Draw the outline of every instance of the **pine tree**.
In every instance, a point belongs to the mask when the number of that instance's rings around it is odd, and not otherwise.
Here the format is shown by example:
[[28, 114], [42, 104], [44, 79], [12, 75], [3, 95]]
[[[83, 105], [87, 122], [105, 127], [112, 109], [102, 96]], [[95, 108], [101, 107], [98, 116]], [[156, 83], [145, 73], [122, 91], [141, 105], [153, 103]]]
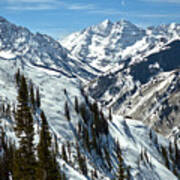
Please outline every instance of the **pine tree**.
[[130, 171], [131, 167], [129, 166], [128, 165], [127, 172], [127, 180], [131, 180], [131, 175]]
[[83, 104], [80, 104], [79, 111], [82, 118], [85, 124], [86, 123], [87, 124], [88, 123], [88, 119], [89, 119], [86, 107], [85, 103], [81, 103]]
[[37, 148], [38, 154], [38, 165], [36, 175], [36, 179], [40, 180], [44, 180], [44, 179], [48, 180], [61, 178], [60, 177], [59, 167], [56, 161], [56, 154], [52, 149], [51, 136], [50, 134], [48, 124], [44, 113], [42, 110], [41, 115], [42, 125], [40, 134], [40, 138], [39, 143]]
[[153, 136], [152, 129], [150, 129], [149, 133], [149, 137], [152, 141]]
[[64, 108], [65, 112], [65, 116], [69, 122], [71, 119], [70, 118], [70, 114], [68, 104], [66, 101]]
[[165, 166], [169, 169], [170, 168], [169, 163], [168, 154], [165, 147], [162, 146], [161, 148], [162, 152], [162, 155], [165, 161]]
[[175, 162], [178, 168], [180, 168], [180, 150], [178, 148], [177, 142], [178, 141], [174, 140], [175, 154]]
[[39, 89], [38, 87], [36, 90], [36, 103], [38, 108], [40, 108], [41, 104], [40, 96]]
[[20, 80], [20, 69], [18, 67], [18, 70], [15, 75], [16, 84], [19, 86]]
[[57, 137], [54, 133], [55, 146], [55, 150], [56, 158], [59, 154], [59, 149]]
[[62, 146], [62, 159], [67, 162], [68, 162], [66, 151], [64, 144]]
[[75, 110], [78, 114], [79, 112], [79, 108], [78, 99], [79, 98], [75, 97], [75, 103], [74, 101], [75, 106]]
[[77, 159], [79, 166], [80, 169], [83, 175], [84, 174], [86, 176], [87, 176], [88, 170], [87, 169], [86, 158], [82, 156], [81, 156], [78, 144], [76, 145], [77, 155]]
[[35, 110], [35, 103], [34, 90], [33, 83], [31, 81], [30, 86], [30, 99], [32, 106], [33, 110]]
[[27, 85], [26, 80], [24, 76], [21, 76], [20, 86], [18, 92], [18, 98], [17, 96], [18, 104], [17, 111], [15, 114], [15, 118], [16, 122], [15, 131], [17, 136], [19, 140], [19, 147], [15, 153], [14, 163], [13, 174], [13, 178], [16, 180], [16, 179], [29, 180], [34, 179], [35, 170], [35, 166], [36, 162], [35, 161], [35, 157], [34, 153], [35, 149], [33, 142], [34, 138], [34, 134], [33, 119], [32, 115], [30, 111], [29, 102], [29, 97]]
[[117, 143], [116, 150], [117, 157], [118, 161], [118, 166], [119, 164], [117, 178], [119, 180], [125, 180], [127, 176], [125, 174], [124, 161], [123, 160], [122, 153], [119, 143]]
[[112, 169], [111, 160], [108, 150], [107, 151], [106, 147], [104, 147], [104, 151], [106, 160], [108, 164], [110, 171]]
[[109, 112], [109, 120], [112, 121], [112, 111], [110, 107]]
[[15, 149], [15, 147], [7, 138], [4, 131], [3, 132], [3, 128], [1, 128], [2, 132], [1, 130], [0, 143], [1, 141], [0, 147], [2, 151], [3, 148], [3, 153], [1, 153], [0, 160], [0, 179], [5, 180], [10, 180], [10, 176], [12, 173], [12, 168], [13, 168], [12, 166], [13, 156]]

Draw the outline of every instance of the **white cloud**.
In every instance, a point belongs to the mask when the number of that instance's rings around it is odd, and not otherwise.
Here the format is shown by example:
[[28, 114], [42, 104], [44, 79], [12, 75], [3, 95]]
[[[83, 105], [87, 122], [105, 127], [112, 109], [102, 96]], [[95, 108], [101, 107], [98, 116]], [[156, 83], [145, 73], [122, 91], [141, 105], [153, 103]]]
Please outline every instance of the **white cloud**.
[[92, 4], [82, 5], [84, 4], [74, 4], [70, 5], [66, 5], [67, 9], [72, 10], [92, 10], [97, 8]]
[[114, 9], [94, 9], [96, 10], [92, 10], [87, 13], [96, 14], [110, 15], [120, 15], [125, 13]]
[[5, 7], [6, 9], [20, 11], [24, 11], [31, 10], [29, 11], [36, 10], [49, 10], [63, 8], [69, 10], [92, 10], [96, 9], [95, 5], [91, 4], [71, 4], [64, 2], [66, 1], [52, 0], [7, 0], [6, 3], [7, 3]]
[[133, 16], [137, 17], [150, 18], [179, 18], [180, 16], [180, 14], [136, 14]]
[[180, 0], [139, 0], [141, 1], [148, 2], [161, 3], [167, 3], [180, 4]]
[[56, 9], [56, 7], [52, 5], [44, 4], [40, 4], [40, 5], [33, 6], [31, 5], [25, 6], [19, 5], [9, 6], [5, 9], [11, 10], [20, 11], [24, 10], [22, 11], [27, 11], [25, 10], [30, 11], [34, 11], [43, 10]]
[[53, 3], [58, 1], [56, 0], [7, 0], [7, 2], [12, 3]]

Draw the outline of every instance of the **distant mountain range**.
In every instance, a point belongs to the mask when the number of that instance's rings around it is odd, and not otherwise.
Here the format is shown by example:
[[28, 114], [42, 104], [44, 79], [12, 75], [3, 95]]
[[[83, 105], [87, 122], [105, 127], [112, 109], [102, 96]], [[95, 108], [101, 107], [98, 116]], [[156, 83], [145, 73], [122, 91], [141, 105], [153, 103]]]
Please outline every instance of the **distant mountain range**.
[[136, 56], [140, 61], [140, 57], [143, 57], [153, 52], [154, 51], [158, 51], [162, 46], [168, 42], [173, 40], [179, 38], [180, 32], [180, 25], [174, 23], [167, 25], [163, 25], [155, 27], [150, 27], [146, 29], [143, 29], [135, 25], [128, 21], [124, 20], [117, 22], [113, 23], [109, 20], [105, 20], [105, 21], [97, 25], [88, 28], [76, 33], [74, 33], [59, 42], [70, 51], [73, 56], [82, 61], [87, 63], [96, 68], [101, 69], [102, 72], [106, 72], [109, 68], [114, 68], [114, 64], [119, 62], [124, 61], [132, 57], [134, 58], [134, 61], [136, 61]]

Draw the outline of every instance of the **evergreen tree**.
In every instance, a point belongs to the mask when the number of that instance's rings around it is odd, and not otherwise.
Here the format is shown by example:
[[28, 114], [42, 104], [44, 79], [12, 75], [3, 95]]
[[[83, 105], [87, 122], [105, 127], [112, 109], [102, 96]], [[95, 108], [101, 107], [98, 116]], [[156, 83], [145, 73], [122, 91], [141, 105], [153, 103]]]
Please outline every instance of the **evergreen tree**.
[[10, 180], [10, 175], [12, 174], [12, 170], [13, 166], [12, 167], [13, 156], [15, 149], [15, 147], [7, 138], [4, 131], [3, 132], [3, 128], [0, 129], [2, 130], [1, 133], [0, 139], [1, 145], [0, 143], [1, 153], [3, 149], [3, 152], [0, 157], [0, 179], [5, 180]]
[[68, 154], [69, 156], [69, 160], [71, 160], [71, 146], [69, 140], [67, 143]]
[[119, 180], [124, 180], [128, 177], [125, 175], [125, 170], [124, 163], [122, 155], [122, 153], [119, 143], [117, 143], [116, 151], [118, 162], [118, 166], [119, 164], [117, 178]]
[[82, 156], [81, 156], [78, 144], [76, 145], [77, 155], [77, 159], [79, 166], [80, 169], [83, 175], [84, 174], [86, 176], [87, 176], [88, 170], [87, 169], [86, 158]]
[[78, 114], [79, 112], [79, 108], [78, 99], [79, 98], [75, 97], [75, 103], [74, 101], [75, 105], [75, 110]]
[[40, 108], [41, 104], [40, 96], [39, 89], [38, 87], [36, 90], [36, 103], [38, 108]]
[[27, 85], [26, 80], [24, 76], [21, 76], [21, 80], [20, 87], [19, 86], [17, 101], [18, 99], [18, 106], [15, 115], [16, 124], [15, 129], [16, 134], [19, 140], [19, 147], [16, 152], [15, 154], [14, 163], [13, 174], [13, 178], [19, 180], [19, 179], [26, 180], [30, 180], [36, 178], [34, 177], [35, 171], [35, 166], [36, 162], [35, 161], [35, 157], [34, 153], [35, 149], [33, 142], [34, 138], [34, 134], [33, 119], [30, 109], [29, 104], [29, 98]]
[[85, 124], [86, 123], [87, 124], [89, 119], [88, 114], [86, 107], [87, 106], [83, 103], [82, 103], [79, 108], [79, 111], [82, 118]]
[[180, 150], [178, 148], [177, 142], [178, 141], [174, 140], [175, 154], [175, 163], [180, 170]]
[[31, 81], [30, 86], [30, 99], [32, 106], [33, 110], [35, 110], [35, 103], [34, 90], [33, 83]]
[[162, 152], [162, 155], [165, 161], [165, 166], [169, 169], [170, 168], [169, 163], [168, 154], [165, 147], [162, 146], [161, 148]]
[[62, 146], [62, 159], [67, 162], [68, 162], [66, 151], [64, 144]]
[[112, 111], [110, 107], [109, 112], [109, 120], [112, 121]]
[[65, 117], [66, 117], [69, 122], [70, 120], [70, 114], [68, 104], [66, 101], [64, 108], [65, 112]]
[[45, 116], [44, 112], [42, 110], [41, 115], [42, 125], [40, 134], [40, 138], [39, 143], [37, 148], [38, 154], [38, 165], [36, 175], [36, 179], [41, 180], [47, 179], [45, 180], [59, 179], [60, 177], [59, 167], [56, 161], [56, 154], [52, 149], [51, 136], [49, 130], [48, 123]]
[[57, 137], [54, 133], [55, 146], [55, 150], [56, 158], [59, 154], [59, 148], [57, 138]]
[[107, 151], [106, 147], [104, 147], [105, 158], [108, 164], [109, 170], [111, 170], [112, 169], [111, 160], [108, 150]]
[[149, 137], [152, 141], [153, 136], [152, 129], [150, 129], [149, 133]]
[[18, 67], [18, 70], [15, 75], [16, 84], [19, 86], [20, 80], [20, 69]]

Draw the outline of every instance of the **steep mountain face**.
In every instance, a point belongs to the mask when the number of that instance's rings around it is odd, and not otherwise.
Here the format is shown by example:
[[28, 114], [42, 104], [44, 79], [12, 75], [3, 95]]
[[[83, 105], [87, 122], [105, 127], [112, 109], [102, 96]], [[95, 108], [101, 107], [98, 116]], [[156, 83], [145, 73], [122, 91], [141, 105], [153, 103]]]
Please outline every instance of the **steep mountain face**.
[[180, 122], [179, 119], [179, 90], [180, 86], [179, 82], [180, 78], [179, 73], [180, 63], [179, 59], [180, 55], [180, 41], [176, 40], [167, 45], [163, 47], [161, 51], [150, 55], [139, 61], [137, 59], [136, 63], [132, 63], [132, 59], [129, 59], [126, 63], [122, 63], [124, 68], [117, 70], [106, 75], [100, 77], [87, 88], [92, 97], [96, 99], [101, 102], [105, 106], [113, 109], [115, 113], [130, 117], [134, 119], [138, 119], [153, 127], [157, 130], [166, 135], [171, 132], [172, 128], [178, 126]]
[[[175, 160], [175, 155], [178, 153], [173, 145], [170, 153], [169, 146], [169, 140], [154, 131], [139, 121], [127, 119], [120, 115], [120, 97], [124, 97], [122, 103], [126, 103], [124, 94], [132, 95], [136, 92], [140, 92], [140, 85], [146, 87], [147, 83], [154, 81], [149, 81], [149, 75], [146, 82], [138, 76], [135, 80], [137, 70], [145, 61], [139, 61], [139, 64], [131, 64], [132, 61], [128, 60], [115, 69], [101, 77], [97, 78], [97, 74], [100, 72], [87, 63], [80, 60], [74, 57], [57, 42], [48, 36], [39, 34], [34, 34], [25, 28], [14, 25], [1, 17], [0, 20], [0, 107], [4, 104], [16, 105], [17, 88], [14, 76], [18, 68], [24, 74], [26, 78], [33, 81], [35, 87], [39, 87], [41, 99], [41, 107], [45, 112], [51, 132], [56, 135], [60, 154], [58, 159], [61, 169], [65, 174], [67, 179], [74, 180], [74, 179], [83, 180], [88, 179], [103, 180], [117, 179], [120, 168], [120, 163], [117, 154], [117, 141], [119, 142], [122, 153], [123, 161], [122, 165], [125, 172], [129, 173], [130, 180], [163, 180], [167, 178], [173, 180], [177, 180], [179, 172], [179, 164]], [[14, 141], [16, 138], [14, 132], [14, 117], [8, 118], [2, 115], [0, 110], [0, 124], [4, 129], [8, 137], [11, 137]], [[164, 81], [171, 83], [171, 88], [166, 88], [169, 93], [177, 91], [179, 86], [173, 86], [173, 82], [178, 82], [179, 72], [173, 72], [170, 74], [164, 74]], [[105, 20], [95, 31], [101, 33], [102, 29], [107, 29], [101, 36], [107, 36], [115, 25]], [[77, 161], [77, 144], [79, 147], [81, 156], [85, 159], [84, 162], [87, 167], [87, 173], [83, 173]], [[81, 85], [84, 80], [91, 96], [96, 99], [102, 103], [92, 106], [94, 100], [89, 97], [83, 90]], [[113, 107], [115, 114], [110, 118], [107, 109], [102, 107], [103, 103], [108, 107]], [[133, 29], [137, 30], [140, 35], [136, 35], [135, 39], [139, 39], [145, 34], [144, 30], [139, 30], [132, 24]], [[68, 155], [68, 162], [62, 158], [62, 148], [63, 144]], [[67, 104], [70, 114], [70, 120], [68, 121], [65, 115], [65, 103]], [[78, 97], [80, 113], [76, 109], [75, 96]], [[162, 67], [168, 71], [174, 70], [174, 65], [168, 69], [169, 62], [167, 57], [167, 67]], [[157, 77], [161, 75], [160, 80], [163, 76], [163, 73], [153, 73], [153, 71], [151, 76]], [[97, 115], [92, 110], [94, 106], [101, 112]], [[129, 22], [124, 21], [118, 24], [128, 24], [127, 29], [129, 28]], [[169, 52], [176, 45], [170, 44]], [[172, 134], [178, 136], [178, 131], [173, 131]], [[130, 45], [132, 43], [128, 42], [124, 46]], [[156, 67], [152, 58], [151, 63]], [[110, 92], [111, 97], [105, 96]], [[166, 157], [163, 153], [162, 149], [166, 152]], [[68, 154], [69, 150], [69, 143], [71, 155]], [[162, 61], [158, 62], [160, 67]], [[163, 92], [167, 92], [164, 87]], [[175, 52], [179, 50], [178, 46]], [[151, 67], [148, 64], [144, 66]], [[94, 123], [97, 119], [100, 121]], [[179, 44], [178, 40], [175, 44]], [[36, 143], [39, 139], [35, 139]]]
[[144, 56], [160, 49], [166, 43], [170, 40], [177, 38], [180, 34], [180, 26], [177, 24], [164, 25], [156, 27], [150, 27], [145, 30], [129, 22], [124, 20], [114, 23], [108, 20], [106, 20], [98, 25], [87, 28], [80, 32], [75, 33], [67, 37], [60, 42], [71, 52], [71, 54], [75, 57], [89, 64], [94, 67], [101, 69], [101, 71], [105, 72], [110, 69], [114, 68], [115, 64], [128, 59], [132, 57], [136, 57], [132, 62], [136, 61], [141, 59], [140, 57]]
[[46, 35], [38, 34], [32, 34], [28, 29], [21, 27], [15, 25], [10, 23], [6, 20], [0, 16], [0, 56], [2, 59], [15, 60], [19, 61], [21, 64], [21, 66], [28, 65], [39, 67], [42, 67], [48, 69], [52, 69], [63, 74], [68, 77], [80, 77], [86, 79], [90, 79], [94, 77], [93, 73], [93, 69], [86, 66], [79, 61], [71, 58], [66, 50], [56, 41], [50, 37]]
[[146, 34], [145, 30], [139, 28], [127, 21], [123, 20], [113, 24], [110, 20], [106, 20], [98, 25], [87, 28], [80, 32], [73, 34], [66, 38], [61, 42], [72, 54], [74, 56], [81, 60], [86, 62], [95, 67], [104, 67], [102, 71], [106, 71], [109, 67], [108, 65], [115, 62], [118, 62], [124, 58], [127, 54], [123, 52], [126, 48], [133, 45], [138, 41], [142, 41]]

